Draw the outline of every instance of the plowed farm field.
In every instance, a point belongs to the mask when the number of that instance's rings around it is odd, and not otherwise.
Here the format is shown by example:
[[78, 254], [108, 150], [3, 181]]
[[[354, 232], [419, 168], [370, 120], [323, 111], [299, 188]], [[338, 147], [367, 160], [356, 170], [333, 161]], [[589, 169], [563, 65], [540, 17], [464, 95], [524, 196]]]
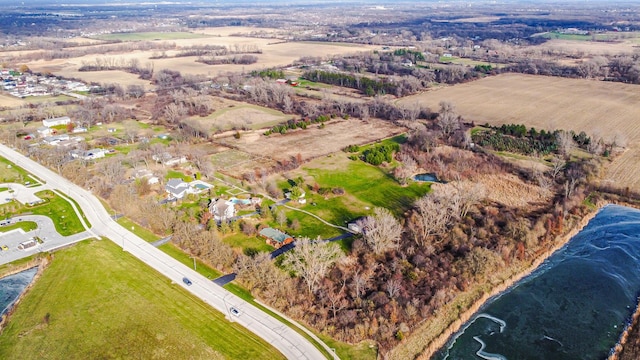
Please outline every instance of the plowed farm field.
[[540, 129], [560, 129], [580, 131], [611, 141], [615, 138], [617, 143], [626, 145], [626, 151], [608, 166], [604, 180], [617, 187], [629, 187], [636, 191], [640, 191], [640, 86], [609, 82], [515, 74], [503, 74], [460, 85], [445, 87], [397, 100], [401, 104], [413, 104], [418, 102], [437, 111], [440, 101], [448, 101], [454, 104], [458, 113], [467, 121], [473, 121], [477, 124], [485, 124], [498, 125], [508, 123], [522, 124]]

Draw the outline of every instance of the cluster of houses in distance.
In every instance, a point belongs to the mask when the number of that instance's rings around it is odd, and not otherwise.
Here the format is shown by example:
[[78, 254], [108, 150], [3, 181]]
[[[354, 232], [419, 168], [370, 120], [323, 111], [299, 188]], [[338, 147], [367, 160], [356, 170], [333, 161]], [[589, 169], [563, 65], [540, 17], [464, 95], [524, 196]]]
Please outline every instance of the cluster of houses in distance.
[[[74, 136], [67, 133], [57, 134], [57, 129], [72, 124], [71, 118], [67, 116], [41, 120], [43, 127], [37, 128], [37, 135], [31, 133], [24, 138], [28, 140], [39, 137], [42, 144], [59, 147], [67, 147], [74, 148], [76, 144], [86, 140], [81, 136]], [[208, 209], [216, 223], [236, 221], [242, 217], [258, 214], [258, 212], [237, 216], [237, 207], [259, 207], [262, 202], [262, 197], [238, 198], [234, 196], [230, 198], [211, 198]], [[188, 182], [181, 178], [171, 178], [163, 185], [167, 197], [162, 203], [172, 202], [184, 199], [188, 194], [199, 194], [214, 188], [214, 185], [198, 179]], [[293, 237], [279, 230], [271, 228], [264, 228], [258, 233], [270, 245], [279, 248], [294, 241]], [[72, 159], [92, 160], [101, 159], [114, 150], [97, 148], [87, 150], [73, 149], [68, 152]], [[175, 166], [187, 162], [186, 156], [175, 157], [168, 153], [162, 153], [151, 157], [157, 163], [166, 166]], [[160, 179], [149, 169], [138, 169], [132, 172], [131, 180], [145, 178], [149, 184], [160, 184]], [[302, 203], [306, 201], [304, 193], [297, 198], [291, 200], [291, 194], [287, 193], [286, 199]], [[73, 133], [87, 132], [86, 128], [72, 126], [68, 128]], [[168, 136], [164, 134], [160, 136]]]
[[24, 98], [30, 96], [46, 96], [62, 94], [77, 97], [84, 97], [76, 93], [80, 92], [86, 92], [92, 89], [82, 82], [66, 80], [50, 75], [41, 75], [25, 73], [16, 70], [4, 69], [0, 71], [0, 77], [3, 89], [13, 96], [20, 98]]

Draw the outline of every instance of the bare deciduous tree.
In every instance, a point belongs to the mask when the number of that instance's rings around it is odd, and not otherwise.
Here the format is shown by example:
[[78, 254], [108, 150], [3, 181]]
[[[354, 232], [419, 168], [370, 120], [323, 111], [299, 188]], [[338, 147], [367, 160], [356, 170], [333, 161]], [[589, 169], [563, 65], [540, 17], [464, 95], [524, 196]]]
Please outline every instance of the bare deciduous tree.
[[564, 156], [568, 156], [571, 152], [575, 146], [575, 144], [572, 133], [568, 131], [559, 131], [556, 136], [557, 136], [557, 140], [559, 148], [559, 150]]
[[278, 210], [276, 213], [276, 220], [278, 224], [282, 227], [287, 221], [287, 217], [284, 211], [282, 210]]
[[455, 109], [452, 103], [443, 101], [440, 104], [440, 110], [439, 115], [437, 119], [437, 123], [441, 130], [444, 137], [450, 137], [454, 132], [460, 128], [460, 117], [456, 114]]
[[424, 247], [429, 247], [434, 236], [441, 235], [459, 211], [456, 207], [456, 203], [451, 201], [456, 199], [448, 199], [446, 196], [436, 195], [434, 191], [416, 201], [413, 215], [409, 224], [417, 243]]
[[368, 216], [360, 220], [359, 224], [362, 230], [364, 239], [367, 244], [372, 249], [375, 254], [380, 254], [390, 250], [396, 249], [402, 233], [402, 227], [396, 218], [391, 213], [389, 210], [382, 208], [374, 208], [374, 216]]
[[269, 253], [261, 252], [252, 257], [244, 255], [241, 255], [237, 258], [233, 268], [237, 275], [239, 281], [240, 281], [252, 291], [256, 289], [264, 290], [281, 282], [283, 273], [273, 264]]
[[166, 106], [164, 112], [165, 118], [167, 122], [174, 124], [178, 122], [187, 114], [187, 110], [182, 104], [176, 105], [175, 103], [171, 103]]
[[318, 285], [335, 261], [342, 255], [342, 251], [337, 244], [318, 241], [312, 241], [307, 238], [300, 238], [296, 243], [296, 247], [285, 255], [283, 262], [284, 266], [294, 272], [298, 276], [302, 278], [306, 284], [310, 293], [314, 293], [317, 289]]
[[395, 298], [397, 294], [398, 294], [402, 287], [402, 285], [401, 281], [395, 278], [391, 278], [386, 282], [385, 287], [385, 288], [388, 294], [391, 299]]

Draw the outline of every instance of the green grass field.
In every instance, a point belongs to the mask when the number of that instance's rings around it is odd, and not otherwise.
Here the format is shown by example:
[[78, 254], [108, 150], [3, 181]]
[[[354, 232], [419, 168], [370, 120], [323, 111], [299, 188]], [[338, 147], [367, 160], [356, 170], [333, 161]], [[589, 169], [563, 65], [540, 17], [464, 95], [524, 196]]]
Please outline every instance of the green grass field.
[[144, 240], [148, 242], [153, 242], [161, 239], [156, 235], [148, 229], [142, 227], [130, 219], [125, 216], [118, 218], [117, 222], [125, 228], [138, 236]]
[[555, 32], [549, 32], [538, 35], [538, 36], [549, 39], [556, 39], [578, 41], [593, 41], [594, 39], [597, 41], [608, 41], [612, 40], [612, 36], [608, 34], [581, 35], [579, 34], [565, 34], [553, 31]]
[[138, 41], [161, 40], [167, 40], [190, 39], [211, 37], [210, 35], [198, 34], [187, 32], [135, 32], [131, 33], [115, 33], [100, 35], [95, 37], [96, 39], [110, 41]]
[[43, 199], [48, 200], [44, 203], [24, 210], [36, 215], [43, 215], [52, 219], [56, 229], [61, 235], [66, 236], [85, 231], [85, 229], [77, 216], [70, 203], [59, 196], [48, 190], [35, 193], [35, 195]]
[[13, 224], [0, 227], [0, 232], [6, 232], [17, 229], [21, 229], [25, 232], [28, 232], [36, 229], [37, 228], [37, 224], [35, 222], [31, 221], [23, 221], [21, 222], [15, 223]]
[[108, 240], [79, 243], [74, 247], [56, 252], [52, 263], [17, 307], [0, 339], [0, 359], [202, 359], [279, 359], [284, 358], [276, 350], [237, 324], [227, 322], [222, 314], [214, 310], [125, 252]]
[[[332, 157], [337, 162], [339, 157], [345, 157], [347, 163], [335, 169], [327, 169], [322, 166], [314, 167], [314, 161], [303, 169], [322, 187], [337, 188], [343, 188], [347, 194], [340, 196], [329, 196], [328, 201], [312, 195], [303, 209], [317, 214], [326, 220], [336, 224], [344, 225], [344, 222], [369, 212], [368, 207], [382, 207], [392, 210], [398, 215], [409, 209], [415, 200], [429, 192], [430, 188], [429, 184], [412, 183], [403, 187], [389, 174], [381, 168], [370, 165], [359, 160], [348, 160], [344, 154], [337, 154]], [[311, 205], [315, 202], [316, 206]]]
[[256, 236], [248, 236], [242, 233], [234, 233], [222, 237], [222, 241], [234, 248], [242, 250], [244, 249], [251, 248], [261, 252], [270, 252], [274, 250], [273, 247], [265, 243], [265, 240]]
[[86, 231], [69, 202], [49, 190], [44, 190], [35, 194], [46, 201], [38, 205], [32, 207], [28, 207], [21, 204], [14, 200], [8, 203], [0, 205], [0, 218], [6, 218], [26, 214], [43, 215], [52, 219], [56, 229], [61, 235], [66, 236]]
[[75, 98], [65, 95], [59, 95], [55, 96], [29, 96], [22, 99], [23, 100], [27, 103], [30, 104], [37, 104], [51, 102], [66, 101], [75, 99]]
[[24, 182], [30, 180], [29, 174], [23, 169], [15, 165], [15, 164], [4, 158], [0, 157], [0, 182], [5, 183], [19, 183], [24, 184]]

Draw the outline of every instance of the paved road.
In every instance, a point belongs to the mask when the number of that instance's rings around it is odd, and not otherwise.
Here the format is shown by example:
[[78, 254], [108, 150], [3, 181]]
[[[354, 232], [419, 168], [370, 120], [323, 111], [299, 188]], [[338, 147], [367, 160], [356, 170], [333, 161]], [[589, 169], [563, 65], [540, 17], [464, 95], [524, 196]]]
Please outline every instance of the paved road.
[[[55, 188], [65, 193], [78, 203], [92, 226], [91, 231], [99, 236], [105, 236], [142, 261], [204, 301], [223, 313], [232, 321], [236, 322], [250, 330], [276, 348], [288, 359], [325, 359], [322, 353], [307, 340], [295, 331], [196, 272], [125, 229], [113, 220], [97, 198], [88, 191], [74, 184], [41, 165], [29, 159], [4, 145], [0, 145], [0, 155], [6, 158], [45, 181], [49, 187]], [[239, 315], [232, 315], [229, 310], [232, 306], [239, 311]], [[185, 277], [189, 278], [193, 284], [188, 286], [181, 280]]]

